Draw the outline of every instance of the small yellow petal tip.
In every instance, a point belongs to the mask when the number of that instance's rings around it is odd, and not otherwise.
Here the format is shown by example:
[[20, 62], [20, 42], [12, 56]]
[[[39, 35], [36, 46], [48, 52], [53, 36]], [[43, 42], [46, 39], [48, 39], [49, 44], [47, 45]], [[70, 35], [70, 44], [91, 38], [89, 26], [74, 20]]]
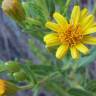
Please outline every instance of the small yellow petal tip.
[[78, 56], [74, 57], [71, 57], [75, 60], [78, 60], [80, 57], [78, 53]]
[[58, 49], [57, 48], [56, 57], [57, 59], [61, 59], [64, 58], [64, 57], [66, 54], [69, 46], [67, 45], [60, 45]]
[[88, 55], [90, 52], [89, 48], [88, 50], [85, 51], [84, 55]]
[[46, 42], [46, 36], [44, 36], [43, 41]]
[[53, 15], [54, 18], [56, 15], [60, 15], [60, 13], [58, 12], [54, 12]]
[[62, 60], [64, 58], [56, 54], [56, 58], [59, 60]]

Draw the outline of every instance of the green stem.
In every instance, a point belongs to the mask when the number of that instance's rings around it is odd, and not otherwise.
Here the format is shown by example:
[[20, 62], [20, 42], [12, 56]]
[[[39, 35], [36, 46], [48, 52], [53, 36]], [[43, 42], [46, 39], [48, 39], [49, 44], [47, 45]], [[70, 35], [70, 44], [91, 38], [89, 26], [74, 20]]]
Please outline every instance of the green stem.
[[92, 11], [93, 14], [96, 15], [96, 1], [94, 1], [94, 7]]
[[41, 25], [41, 22], [40, 21], [33, 18], [27, 17], [26, 16], [26, 21], [30, 22], [36, 25]]
[[56, 68], [58, 72], [62, 75], [63, 75], [62, 73], [63, 69], [62, 71], [62, 66], [61, 61], [57, 60], [56, 61]]
[[20, 91], [22, 91], [28, 89], [32, 89], [33, 88], [33, 84], [28, 84], [30, 85], [24, 85], [26, 86], [19, 87]]
[[65, 16], [67, 11], [68, 11], [69, 6], [72, 0], [67, 0], [65, 5], [63, 15]]
[[[55, 72], [53, 73], [48, 76], [44, 77], [44, 79], [43, 79], [36, 84], [35, 86], [37, 86], [38, 86], [44, 83], [48, 80], [54, 78], [55, 76], [59, 76], [61, 74], [59, 72]], [[28, 85], [20, 87], [19, 86], [20, 90], [20, 91], [28, 89], [32, 89], [34, 86], [35, 85], [31, 84], [28, 84]]]
[[28, 64], [26, 64], [26, 68], [27, 68], [31, 75], [32, 81], [33, 79], [35, 85], [37, 82], [36, 78], [33, 71], [31, 69]]
[[74, 73], [77, 69], [78, 67], [78, 60], [74, 60], [73, 69]]
[[40, 84], [41, 84], [45, 82], [50, 79], [55, 78], [53, 77], [61, 75], [59, 71], [57, 71], [53, 73], [48, 76], [44, 77], [44, 79], [37, 83]]

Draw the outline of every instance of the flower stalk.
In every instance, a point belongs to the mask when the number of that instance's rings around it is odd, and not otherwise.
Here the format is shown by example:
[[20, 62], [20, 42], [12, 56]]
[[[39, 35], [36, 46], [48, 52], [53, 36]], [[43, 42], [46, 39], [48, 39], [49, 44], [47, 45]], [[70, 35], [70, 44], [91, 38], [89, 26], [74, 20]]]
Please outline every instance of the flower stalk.
[[72, 1], [73, 0], [67, 0], [63, 10], [64, 10], [63, 15], [66, 16], [66, 14], [69, 8], [70, 4]]

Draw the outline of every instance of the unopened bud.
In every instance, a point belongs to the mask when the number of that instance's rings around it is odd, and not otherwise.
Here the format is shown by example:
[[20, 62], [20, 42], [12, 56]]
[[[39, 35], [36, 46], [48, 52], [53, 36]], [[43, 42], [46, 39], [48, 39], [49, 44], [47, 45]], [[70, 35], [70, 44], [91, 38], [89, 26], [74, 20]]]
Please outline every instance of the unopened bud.
[[10, 16], [17, 21], [20, 22], [24, 20], [25, 20], [25, 13], [21, 3], [20, 4], [20, 0], [4, 0], [2, 3], [2, 8], [6, 15], [7, 14], [9, 16]]
[[13, 73], [13, 77], [14, 76], [16, 80], [21, 81], [26, 79], [26, 73], [22, 70], [21, 70], [18, 72]]
[[5, 65], [6, 70], [10, 72], [18, 72], [20, 70], [20, 66], [17, 62], [13, 61], [15, 62], [12, 61], [8, 61], [10, 62], [6, 62]]

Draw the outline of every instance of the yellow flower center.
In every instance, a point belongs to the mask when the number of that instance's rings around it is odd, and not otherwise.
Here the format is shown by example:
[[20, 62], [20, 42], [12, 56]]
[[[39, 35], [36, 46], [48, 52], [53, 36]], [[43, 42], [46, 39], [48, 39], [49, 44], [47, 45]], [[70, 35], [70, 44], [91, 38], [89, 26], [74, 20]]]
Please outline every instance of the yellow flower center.
[[64, 32], [58, 32], [59, 39], [62, 44], [68, 44], [69, 46], [73, 46], [81, 42], [83, 38], [82, 29], [80, 25], [77, 25], [76, 27], [71, 24], [69, 24], [67, 30]]

